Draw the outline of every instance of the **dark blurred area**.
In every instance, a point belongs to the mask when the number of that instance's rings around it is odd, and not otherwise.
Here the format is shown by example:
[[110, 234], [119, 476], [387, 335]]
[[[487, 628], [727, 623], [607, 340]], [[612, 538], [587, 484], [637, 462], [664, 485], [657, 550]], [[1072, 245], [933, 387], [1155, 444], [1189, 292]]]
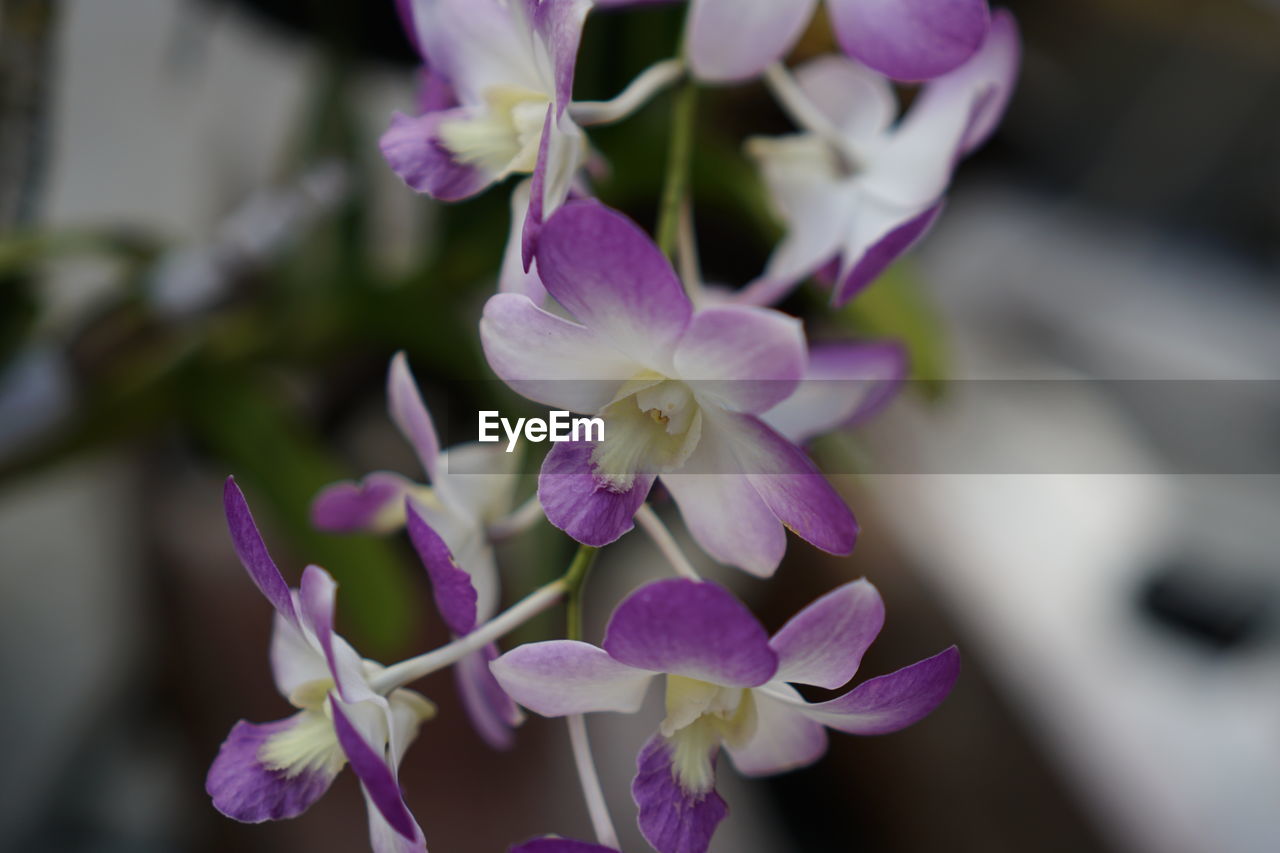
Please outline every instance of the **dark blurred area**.
[[[795, 541], [776, 581], [766, 586], [712, 567], [774, 628], [802, 604], [850, 577], [866, 575], [883, 591], [889, 620], [863, 671], [879, 675], [957, 642], [966, 663], [957, 691], [931, 719], [892, 737], [838, 739], [817, 767], [764, 782], [725, 782], [733, 813], [712, 851], [1266, 853], [1280, 849], [1280, 538], [1277, 470], [1184, 472], [1176, 460], [1227, 444], [1245, 459], [1275, 459], [1280, 422], [1280, 4], [1272, 0], [1012, 0], [1027, 51], [1009, 116], [991, 143], [960, 168], [943, 218], [923, 245], [844, 311], [828, 313], [808, 291], [792, 297], [818, 337], [857, 334], [905, 339], [918, 383], [878, 423], [815, 448], [848, 472], [867, 454], [886, 462], [839, 478], [864, 529], [854, 556], [837, 562]], [[384, 413], [383, 376], [390, 354], [405, 349], [436, 415], [459, 418], [496, 400], [474, 332], [480, 306], [494, 287], [509, 215], [505, 188], [449, 207], [410, 193], [382, 164], [376, 142], [392, 111], [414, 105], [414, 60], [391, 3], [292, 0], [0, 0], [0, 681], [6, 693], [0, 736], [0, 851], [365, 850], [363, 802], [349, 773], [302, 819], [244, 827], [214, 813], [202, 788], [207, 766], [233, 722], [284, 716], [268, 675], [268, 610], [237, 564], [221, 522], [220, 481], [236, 473], [288, 578], [313, 561], [340, 580], [339, 628], [370, 656], [390, 661], [445, 641], [412, 551], [398, 539], [323, 536], [308, 526], [307, 503], [321, 485], [369, 470], [417, 471]], [[561, 723], [531, 718], [510, 754], [490, 752], [469, 729], [447, 675], [422, 685], [441, 710], [407, 757], [405, 791], [434, 851], [493, 851], [547, 830], [584, 838], [589, 832]], [[758, 274], [778, 233], [740, 141], [788, 127], [761, 85], [702, 92], [694, 178], [699, 247], [708, 280], [737, 285]], [[592, 16], [577, 69], [577, 97], [608, 98], [678, 43], [682, 5]], [[611, 166], [600, 197], [651, 227], [665, 158], [670, 98], [663, 96], [625, 124], [591, 132]], [[627, 789], [636, 751], [660, 712], [591, 722], [613, 815], [639, 851]], [[587, 616], [594, 640], [626, 585], [655, 571], [653, 549], [631, 536], [601, 561]], [[570, 549], [544, 525], [502, 551], [508, 601], [555, 574]], [[1032, 437], [1112, 461], [1113, 469], [1018, 474], [1000, 466]], [[1220, 412], [1194, 394], [1170, 394], [1169, 380], [1252, 381], [1257, 402]], [[998, 394], [1001, 380], [1078, 380], [1034, 409]], [[796, 58], [832, 49], [821, 12]], [[1122, 393], [1094, 379], [1136, 381], [1151, 393]], [[546, 637], [551, 621], [514, 639]]]

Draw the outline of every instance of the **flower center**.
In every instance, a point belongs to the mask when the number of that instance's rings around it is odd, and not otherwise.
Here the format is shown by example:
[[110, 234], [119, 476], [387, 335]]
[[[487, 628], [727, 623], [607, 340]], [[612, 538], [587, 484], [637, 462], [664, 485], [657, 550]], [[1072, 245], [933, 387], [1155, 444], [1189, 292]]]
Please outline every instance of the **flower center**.
[[625, 383], [616, 398], [600, 414], [605, 420], [604, 439], [594, 448], [592, 456], [596, 477], [609, 489], [623, 493], [631, 488], [637, 473], [663, 473], [679, 468], [696, 447], [701, 434], [702, 413], [692, 393], [684, 383], [646, 372]]
[[440, 138], [458, 161], [473, 165], [500, 176], [512, 173], [530, 173], [536, 166], [538, 149], [550, 99], [546, 94], [515, 86], [495, 86], [484, 92], [485, 109], [476, 115], [445, 120], [439, 126]]
[[660, 726], [660, 733], [672, 743], [672, 772], [683, 788], [692, 793], [706, 793], [714, 785], [713, 759], [720, 743], [745, 744], [754, 734], [756, 723], [755, 703], [750, 689], [725, 687], [707, 682], [676, 675], [668, 675], [666, 683], [666, 716]]
[[318, 710], [304, 710], [292, 718], [292, 724], [271, 735], [260, 748], [257, 756], [265, 767], [282, 772], [288, 778], [293, 778], [301, 774], [311, 772], [322, 772], [331, 775], [336, 774], [345, 764], [346, 758], [339, 744], [332, 722], [326, 714]]

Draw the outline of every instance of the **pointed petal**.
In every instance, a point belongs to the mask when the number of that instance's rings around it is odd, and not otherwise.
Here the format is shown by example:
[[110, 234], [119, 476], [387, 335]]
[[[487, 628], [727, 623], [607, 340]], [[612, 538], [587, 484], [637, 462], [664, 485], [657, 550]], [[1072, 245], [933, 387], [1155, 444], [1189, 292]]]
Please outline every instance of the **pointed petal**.
[[297, 620], [289, 588], [269, 554], [242, 492], [232, 477], [227, 477], [224, 488], [224, 509], [234, 549], [240, 561], [257, 587], [278, 612], [286, 619], [295, 624]]
[[771, 679], [777, 668], [777, 656], [769, 646], [766, 632], [749, 610], [723, 587], [712, 583], [673, 579], [646, 584], [624, 599], [611, 615], [603, 647], [615, 661], [642, 669], [674, 674], [729, 687], [753, 687]]
[[706, 427], [697, 448], [686, 462], [682, 472], [661, 475], [661, 482], [672, 495], [690, 532], [701, 548], [717, 561], [740, 568], [760, 577], [768, 577], [776, 570], [786, 551], [786, 534], [783, 526], [740, 469], [731, 449], [717, 429]]
[[[736, 769], [745, 776], [754, 777], [777, 774], [809, 765], [818, 760], [826, 751], [828, 740], [824, 726], [810, 719], [791, 704], [782, 702], [760, 690], [752, 692], [757, 721], [752, 738], [742, 745], [725, 744]], [[801, 697], [788, 685], [775, 683], [770, 686], [770, 690], [787, 691], [794, 696], [794, 701], [801, 702]]]
[[929, 714], [946, 698], [958, 677], [960, 662], [958, 650], [953, 646], [936, 655], [889, 674], [864, 682], [840, 697], [826, 702], [803, 706], [804, 713], [811, 719], [837, 730], [857, 735], [873, 735], [894, 732], [913, 724]]
[[814, 546], [834, 554], [846, 554], [851, 551], [858, 531], [857, 525], [850, 510], [808, 457], [798, 448], [753, 416], [722, 413], [717, 418], [717, 429], [723, 429], [731, 442], [738, 464], [762, 499], [785, 526]]
[[464, 635], [473, 630], [476, 623], [477, 592], [468, 573], [458, 566], [444, 541], [421, 516], [411, 500], [406, 503], [407, 527], [410, 539], [426, 570], [432, 586], [437, 606], [446, 625], [453, 634]]
[[442, 122], [471, 115], [467, 108], [459, 107], [412, 117], [396, 111], [392, 116], [391, 123], [380, 139], [379, 146], [384, 158], [392, 170], [411, 189], [444, 201], [456, 201], [475, 195], [492, 184], [496, 176], [474, 165], [458, 161], [439, 137], [439, 127]]
[[401, 433], [413, 448], [428, 476], [434, 477], [440, 449], [439, 441], [431, 416], [422, 398], [404, 352], [400, 351], [393, 357], [388, 371], [387, 386], [388, 409], [391, 418]]
[[905, 349], [895, 341], [868, 343], [832, 343], [811, 347], [806, 375], [794, 394], [764, 414], [761, 419], [791, 442], [802, 444], [819, 435], [863, 421], [881, 409], [895, 394], [906, 377], [908, 367]]
[[828, 9], [839, 41], [847, 53], [882, 73], [899, 80], [917, 81], [936, 77], [958, 67], [976, 52], [986, 35], [989, 16], [987, 0], [828, 0]]
[[782, 58], [800, 36], [813, 14], [816, 0], [700, 0], [691, 5], [687, 39], [690, 64], [697, 77], [710, 82], [731, 82], [756, 76], [768, 65]]
[[331, 698], [334, 729], [342, 749], [376, 811], [397, 834], [413, 842], [421, 839], [421, 832], [404, 802], [398, 782], [385, 757], [385, 745], [371, 745], [353, 724], [340, 701]]
[[260, 756], [265, 744], [274, 736], [293, 731], [308, 718], [305, 711], [285, 719], [258, 725], [240, 720], [232, 729], [211, 766], [206, 781], [206, 790], [218, 811], [235, 820], [251, 823], [292, 818], [302, 813], [326, 792], [341, 767], [341, 763], [322, 762], [293, 770], [269, 768]]
[[498, 657], [497, 645], [490, 645], [461, 659], [454, 666], [454, 675], [464, 707], [476, 731], [491, 748], [502, 750], [510, 749], [514, 744], [513, 728], [521, 724], [524, 718], [518, 707], [493, 676], [488, 665]]
[[315, 528], [329, 532], [342, 533], [364, 532], [387, 533], [397, 530], [404, 525], [404, 497], [415, 489], [416, 485], [400, 475], [387, 472], [376, 472], [359, 481], [343, 481], [326, 486], [313, 500], [311, 507], [311, 522]]
[[697, 396], [734, 411], [757, 413], [771, 408], [792, 394], [806, 370], [807, 354], [803, 326], [799, 320], [769, 309], [729, 305], [703, 309], [694, 315], [674, 355], [675, 374], [691, 383]]
[[532, 21], [536, 32], [543, 42], [552, 62], [555, 98], [558, 112], [563, 112], [571, 98], [575, 65], [583, 28], [587, 15], [593, 4], [590, 0], [543, 0], [532, 4]]
[[304, 632], [309, 631], [318, 647], [322, 650], [338, 692], [346, 702], [363, 701], [376, 697], [368, 684], [361, 658], [347, 642], [335, 632], [334, 623], [337, 584], [325, 570], [311, 564], [304, 571], [298, 594], [301, 622]]
[[816, 600], [790, 619], [771, 639], [770, 644], [779, 656], [779, 668], [774, 680], [820, 686], [829, 689], [839, 688], [852, 679], [866, 650], [876, 638], [884, 623], [884, 605], [876, 588], [863, 578], [844, 585]]
[[671, 747], [667, 740], [655, 734], [641, 750], [637, 758], [637, 774], [632, 784], [632, 795], [639, 809], [638, 822], [645, 839], [660, 853], [705, 853], [717, 826], [728, 814], [727, 804], [714, 789], [701, 793], [686, 792], [677, 780], [672, 765]]
[[565, 204], [544, 226], [537, 254], [539, 270], [548, 292], [585, 326], [621, 353], [660, 373], [670, 374], [671, 354], [690, 321], [692, 306], [673, 269], [646, 233], [626, 217], [590, 198]]
[[930, 107], [923, 112], [931, 114], [933, 100], [946, 101], [960, 93], [969, 92], [973, 98], [964, 135], [959, 146], [959, 156], [966, 155], [985, 142], [1002, 118], [1015, 86], [1021, 62], [1021, 40], [1016, 20], [1007, 9], [999, 9], [993, 14], [988, 35], [977, 54], [954, 72], [929, 84], [921, 94]]
[[853, 240], [844, 249], [842, 266], [846, 270], [833, 290], [832, 301], [835, 307], [843, 306], [879, 276], [886, 269], [925, 235], [942, 210], [944, 203], [940, 201], [920, 213], [904, 216], [896, 211], [884, 209], [868, 204], [859, 218]]
[[592, 453], [594, 445], [587, 442], [561, 442], [553, 445], [544, 460], [539, 474], [538, 497], [548, 521], [581, 543], [597, 547], [611, 543], [633, 528], [633, 516], [647, 496], [654, 480], [654, 475], [637, 473], [631, 489], [618, 493], [600, 482], [593, 472]]
[[521, 645], [498, 657], [489, 667], [502, 687], [516, 702], [544, 716], [553, 717], [607, 711], [633, 713], [640, 708], [653, 673], [617, 662], [603, 650], [584, 642], [569, 640], [555, 640]]
[[481, 340], [488, 363], [497, 375], [516, 392], [539, 403], [567, 411], [594, 414], [611, 401], [619, 385], [643, 369], [636, 362], [609, 345], [593, 331], [538, 308], [526, 297], [516, 294], [496, 294], [486, 303], [480, 326]]

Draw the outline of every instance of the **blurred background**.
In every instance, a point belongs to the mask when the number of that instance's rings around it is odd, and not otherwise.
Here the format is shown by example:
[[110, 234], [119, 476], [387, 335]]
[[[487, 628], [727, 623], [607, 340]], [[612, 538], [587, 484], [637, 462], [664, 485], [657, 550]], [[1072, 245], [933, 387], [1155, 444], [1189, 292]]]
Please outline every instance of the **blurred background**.
[[[863, 671], [882, 674], [957, 642], [966, 657], [960, 685], [938, 714], [896, 736], [840, 739], [814, 769], [747, 785], [722, 772], [733, 813], [714, 851], [1113, 851], [1117, 853], [1249, 853], [1280, 850], [1280, 385], [1280, 5], [1273, 0], [1010, 0], [1027, 42], [1023, 78], [995, 140], [960, 169], [945, 216], [921, 246], [846, 310], [831, 314], [806, 290], [786, 306], [809, 315], [812, 335], [898, 337], [910, 345], [914, 380], [877, 422], [818, 444], [864, 528], [853, 557], [835, 561], [797, 543], [771, 585], [710, 566], [775, 627], [804, 602], [852, 576], [867, 575], [885, 594], [889, 620]], [[216, 815], [203, 792], [204, 771], [234, 720], [283, 717], [267, 668], [268, 610], [235, 561], [221, 519], [221, 479], [236, 473], [287, 576], [318, 562], [341, 580], [340, 627], [363, 652], [388, 661], [445, 640], [415, 559], [400, 540], [325, 536], [309, 530], [306, 506], [319, 485], [381, 467], [417, 474], [411, 454], [384, 418], [382, 376], [391, 353], [405, 348], [436, 416], [462, 425], [499, 394], [480, 357], [474, 321], [495, 280], [509, 217], [505, 190], [446, 207], [405, 190], [381, 162], [376, 143], [392, 110], [413, 108], [414, 58], [386, 2], [311, 0], [0, 0], [0, 793], [0, 849], [18, 851], [365, 850], [363, 803], [349, 773], [302, 819], [246, 828]], [[405, 762], [405, 790], [434, 851], [496, 851], [533, 834], [589, 835], [561, 722], [530, 719], [511, 754], [490, 753], [468, 727], [444, 674], [421, 685], [441, 707]], [[788, 128], [760, 85], [702, 92], [695, 169], [700, 253], [709, 279], [738, 285], [755, 275], [778, 234], [740, 145], [744, 136]], [[659, 7], [591, 19], [578, 68], [578, 98], [606, 98], [676, 45], [682, 9]], [[613, 167], [599, 194], [651, 227], [664, 158], [671, 99], [663, 96], [626, 124], [591, 134]], [[658, 716], [592, 720], [600, 767], [627, 850], [641, 850], [627, 793], [635, 752]], [[629, 537], [603, 557], [591, 586], [590, 638], [630, 584], [663, 570], [648, 542]], [[543, 525], [503, 550], [510, 599], [560, 572], [569, 543]], [[797, 56], [831, 49], [822, 14]], [[550, 636], [556, 615], [514, 639]]]

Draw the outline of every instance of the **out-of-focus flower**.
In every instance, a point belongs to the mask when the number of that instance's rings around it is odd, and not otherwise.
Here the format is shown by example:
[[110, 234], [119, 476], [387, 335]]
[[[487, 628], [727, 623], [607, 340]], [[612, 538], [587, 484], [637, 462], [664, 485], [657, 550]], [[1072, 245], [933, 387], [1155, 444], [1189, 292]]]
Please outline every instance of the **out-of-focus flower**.
[[307, 566], [298, 589], [289, 588], [269, 554], [238, 486], [229, 478], [225, 488], [224, 505], [236, 553], [255, 584], [275, 609], [270, 659], [277, 689], [299, 712], [285, 719], [256, 725], [242, 720], [234, 726], [210, 768], [205, 787], [217, 809], [233, 819], [252, 823], [296, 817], [322, 796], [344, 765], [349, 762], [361, 783], [368, 808], [371, 844], [376, 853], [426, 853], [423, 833], [406, 806], [397, 781], [397, 767], [422, 722], [434, 714], [434, 707], [420, 694], [400, 687], [385, 697], [371, 688], [369, 679], [382, 668], [364, 659], [334, 630], [335, 582], [322, 568]]
[[584, 134], [568, 113], [577, 51], [590, 0], [398, 0], [402, 18], [427, 67], [421, 102], [422, 114], [414, 119], [398, 112], [381, 141], [382, 152], [393, 169], [411, 188], [444, 200], [466, 199], [511, 174], [533, 174], [532, 199], [523, 227], [524, 263], [528, 268], [539, 224], [566, 198], [575, 174], [587, 156]]
[[499, 657], [491, 666], [499, 682], [520, 704], [547, 717], [607, 711], [633, 713], [641, 707], [649, 682], [665, 675], [666, 715], [657, 732], [640, 751], [632, 789], [644, 837], [661, 853], [701, 853], [728, 809], [715, 790], [715, 763], [722, 744], [740, 772], [752, 777], [773, 774], [811, 764], [825, 753], [828, 728], [859, 735], [892, 733], [921, 719], [941, 703], [958, 677], [959, 655], [955, 647], [890, 674], [867, 680], [832, 701], [807, 703], [791, 684], [796, 682], [835, 690], [850, 681], [884, 621], [883, 603], [874, 587], [864, 580], [846, 584], [808, 605], [771, 638], [752, 614], [728, 592], [715, 584], [678, 579], [647, 584], [622, 601], [610, 619], [602, 649], [579, 641], [562, 640], [522, 645]]
[[994, 15], [989, 35], [979, 52], [961, 67], [925, 85], [906, 114], [899, 120], [896, 98], [887, 78], [841, 56], [827, 56], [799, 68], [794, 85], [781, 78], [776, 88], [805, 131], [789, 136], [751, 139], [747, 149], [760, 166], [777, 214], [787, 226], [787, 235], [775, 251], [761, 279], [741, 294], [748, 302], [767, 303], [781, 296], [799, 281], [832, 264], [835, 271], [834, 303], [844, 304], [922, 236], [937, 215], [956, 163], [983, 143], [991, 135], [1008, 102], [1019, 65], [1020, 49], [1016, 24], [1007, 10]]
[[[489, 530], [506, 516], [511, 507], [518, 456], [504, 452], [499, 444], [466, 443], [441, 452], [435, 427], [402, 352], [393, 357], [388, 373], [387, 388], [390, 417], [416, 452], [431, 485], [417, 484], [398, 474], [387, 472], [370, 473], [361, 482], [339, 482], [319, 492], [312, 505], [312, 522], [317, 528], [337, 532], [369, 531], [390, 532], [408, 524], [410, 536], [430, 576], [440, 611], [449, 629], [460, 636], [495, 614], [500, 596], [499, 578]], [[491, 646], [462, 659], [453, 670], [470, 717], [483, 738], [498, 749], [511, 746], [511, 728], [521, 722], [520, 712], [493, 682], [486, 665], [497, 653]]]
[[[826, 0], [827, 10], [840, 45], [848, 55], [896, 80], [915, 81], [930, 79], [953, 70], [973, 55], [983, 40], [989, 21], [988, 0]], [[690, 0], [687, 42], [691, 67], [697, 76], [710, 82], [728, 82], [752, 78], [787, 54], [812, 18], [819, 0]], [[600, 0], [596, 5], [616, 7], [651, 4], [663, 0]]]
[[616, 849], [597, 844], [551, 836], [534, 839], [515, 846], [510, 849], [508, 853], [620, 853]]
[[632, 527], [632, 518], [658, 475], [675, 499], [694, 537], [714, 558], [764, 576], [778, 566], [786, 546], [785, 526], [819, 548], [842, 555], [852, 548], [857, 529], [852, 514], [805, 454], [759, 418], [789, 397], [805, 376], [807, 356], [800, 322], [773, 310], [742, 306], [713, 306], [695, 312], [672, 268], [646, 234], [627, 218], [592, 200], [570, 202], [546, 223], [538, 253], [538, 267], [548, 291], [578, 322], [545, 311], [521, 294], [498, 294], [487, 302], [480, 328], [488, 363], [507, 384], [526, 397], [559, 409], [600, 416], [604, 422], [603, 440], [558, 442], [544, 460], [539, 479], [539, 498], [548, 519], [582, 543], [599, 546], [612, 542]]

